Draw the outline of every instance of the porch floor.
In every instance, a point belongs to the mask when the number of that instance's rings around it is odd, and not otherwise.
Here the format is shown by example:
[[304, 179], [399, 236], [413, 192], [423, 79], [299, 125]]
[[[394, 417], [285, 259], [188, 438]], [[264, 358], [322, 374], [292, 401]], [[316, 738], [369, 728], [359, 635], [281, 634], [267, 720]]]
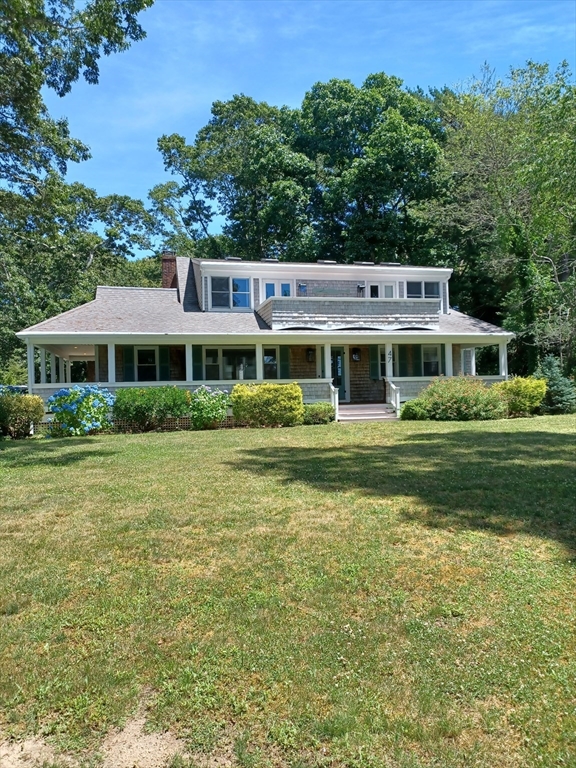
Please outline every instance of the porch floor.
[[339, 406], [338, 420], [342, 422], [376, 421], [393, 420], [397, 418], [395, 411], [392, 405], [387, 403], [353, 404], [341, 403]]

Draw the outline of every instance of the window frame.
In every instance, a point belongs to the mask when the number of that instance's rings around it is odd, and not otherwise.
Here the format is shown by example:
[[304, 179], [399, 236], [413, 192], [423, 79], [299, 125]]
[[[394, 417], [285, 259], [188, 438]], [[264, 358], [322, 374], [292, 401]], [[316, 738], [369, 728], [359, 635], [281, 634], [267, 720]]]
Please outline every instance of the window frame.
[[[148, 382], [152, 381], [157, 382], [159, 381], [159, 349], [157, 345], [134, 345], [134, 374], [135, 382]], [[138, 352], [141, 350], [153, 350], [155, 355], [155, 370], [156, 378], [153, 380], [148, 379], [140, 380], [139, 375]]]
[[[202, 345], [203, 382], [212, 382], [216, 381], [220, 382], [257, 381], [257, 355], [258, 351], [256, 347], [254, 348], [255, 374], [254, 378], [249, 378], [245, 377], [242, 379], [235, 378], [227, 379], [224, 378], [224, 361], [223, 350], [241, 350], [252, 351], [249, 345]], [[216, 379], [207, 377], [207, 369], [206, 354], [208, 350], [216, 350], [218, 354], [218, 371], [219, 377]], [[210, 366], [216, 365], [216, 363], [209, 363]], [[270, 348], [275, 345], [271, 345]]]
[[[253, 281], [250, 276], [240, 275], [232, 273], [227, 275], [210, 275], [210, 280], [208, 296], [209, 300], [209, 307], [210, 311], [239, 312], [253, 311]], [[228, 306], [214, 306], [213, 301], [213, 279], [228, 279], [228, 291], [229, 299]], [[233, 280], [248, 280], [248, 306], [236, 307], [233, 304]], [[236, 293], [246, 294], [246, 291]], [[223, 293], [221, 290], [219, 293]]]
[[[263, 381], [272, 381], [280, 379], [280, 354], [279, 345], [269, 344], [271, 345], [262, 345], [262, 369]], [[276, 378], [267, 378], [265, 374], [265, 366], [266, 364], [264, 358], [266, 349], [274, 349], [276, 358]]]
[[[432, 377], [434, 378], [442, 375], [442, 355], [441, 344], [421, 344], [421, 354], [422, 358], [421, 362], [422, 368], [422, 377], [425, 378]], [[425, 348], [432, 349], [436, 350], [437, 359], [432, 362], [437, 362], [438, 366], [438, 373], [432, 374], [426, 374], [424, 371], [425, 360], [424, 359]]]
[[[405, 287], [405, 291], [406, 299], [412, 300], [419, 299], [434, 299], [442, 302], [442, 281], [438, 280], [406, 280]], [[408, 284], [420, 284], [420, 296], [408, 296]], [[438, 295], [432, 296], [426, 294], [426, 284], [431, 285], [433, 284], [438, 286]]]
[[[276, 277], [271, 279], [263, 278], [260, 280], [263, 287], [263, 294], [261, 298], [261, 304], [269, 298], [292, 298], [295, 296], [294, 287], [294, 280], [290, 278], [282, 279]], [[266, 286], [269, 284], [274, 285], [275, 292], [273, 297], [266, 297]], [[290, 295], [287, 297], [282, 296], [281, 292], [282, 288], [282, 285], [288, 285], [290, 289]]]
[[[386, 281], [374, 282], [372, 281], [368, 283], [368, 298], [373, 299], [393, 299], [397, 297], [397, 282]], [[392, 287], [392, 296], [387, 297], [384, 295], [387, 287]], [[373, 287], [378, 288], [378, 296], [374, 297], [370, 295]]]

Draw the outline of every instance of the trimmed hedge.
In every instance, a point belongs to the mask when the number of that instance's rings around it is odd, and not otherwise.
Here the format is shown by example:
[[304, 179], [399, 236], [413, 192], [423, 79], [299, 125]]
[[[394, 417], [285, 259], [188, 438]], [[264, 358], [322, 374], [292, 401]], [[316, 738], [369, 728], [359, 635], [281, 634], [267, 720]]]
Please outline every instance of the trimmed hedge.
[[532, 377], [514, 377], [509, 380], [497, 383], [491, 388], [500, 394], [506, 402], [508, 410], [508, 415], [512, 417], [525, 416], [534, 413], [540, 406], [546, 394], [547, 388], [545, 380]]
[[0, 395], [0, 434], [17, 439], [24, 439], [30, 435], [33, 425], [38, 424], [43, 420], [45, 411], [43, 399], [39, 396], [19, 394], [12, 392], [5, 392]]
[[267, 384], [238, 384], [234, 386], [231, 395], [231, 404], [235, 422], [239, 424], [254, 427], [268, 427], [291, 426], [303, 423], [304, 413], [302, 390], [298, 384]]
[[169, 418], [179, 418], [189, 415], [190, 393], [185, 390], [170, 386], [139, 388], [134, 387], [118, 389], [113, 408], [113, 420], [125, 422], [131, 430], [144, 432], [162, 428]]
[[492, 420], [507, 417], [507, 406], [505, 400], [498, 391], [486, 386], [481, 380], [467, 376], [434, 379], [418, 398], [405, 404], [400, 414], [402, 419], [407, 420], [468, 421], [473, 420]]
[[307, 425], [326, 424], [335, 420], [335, 409], [330, 403], [324, 402], [317, 402], [309, 404], [304, 404], [304, 410], [303, 423]]

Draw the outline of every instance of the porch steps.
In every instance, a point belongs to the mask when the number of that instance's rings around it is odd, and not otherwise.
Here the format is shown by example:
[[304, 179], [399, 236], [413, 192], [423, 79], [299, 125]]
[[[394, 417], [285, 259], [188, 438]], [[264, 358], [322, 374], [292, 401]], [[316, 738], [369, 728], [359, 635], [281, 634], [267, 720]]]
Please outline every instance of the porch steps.
[[394, 408], [389, 403], [373, 403], [371, 404], [340, 404], [339, 407], [338, 421], [343, 422], [362, 422], [377, 421], [396, 420], [397, 418]]

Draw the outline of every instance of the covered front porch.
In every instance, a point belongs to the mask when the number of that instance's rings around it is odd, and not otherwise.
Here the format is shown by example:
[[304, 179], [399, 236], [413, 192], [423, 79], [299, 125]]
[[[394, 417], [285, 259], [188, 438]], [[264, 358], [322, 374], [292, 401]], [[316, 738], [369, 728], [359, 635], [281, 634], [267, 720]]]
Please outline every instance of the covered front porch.
[[358, 336], [315, 343], [278, 343], [279, 338], [267, 343], [237, 344], [215, 343], [151, 343], [147, 340], [129, 343], [28, 344], [29, 391], [41, 395], [45, 400], [62, 386], [85, 382], [98, 383], [113, 391], [121, 387], [171, 385], [193, 389], [203, 384], [229, 391], [241, 381], [287, 383], [296, 381], [302, 386], [305, 402], [325, 401], [336, 403], [390, 403], [398, 410], [401, 403], [417, 396], [435, 376], [477, 375], [477, 349], [493, 345], [498, 353], [491, 358], [498, 368], [481, 377], [489, 383], [507, 378], [507, 339], [491, 340], [465, 340], [401, 339], [367, 339]]

